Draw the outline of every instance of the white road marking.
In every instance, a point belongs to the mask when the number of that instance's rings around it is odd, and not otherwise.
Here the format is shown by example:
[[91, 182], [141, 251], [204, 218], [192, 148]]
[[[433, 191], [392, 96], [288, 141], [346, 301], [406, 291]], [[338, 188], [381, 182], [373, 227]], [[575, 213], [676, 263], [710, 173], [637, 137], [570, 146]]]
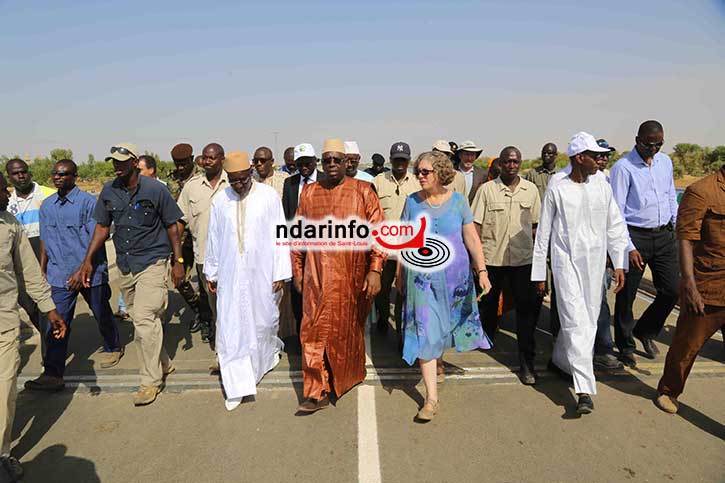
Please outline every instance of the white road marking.
[[377, 424], [375, 398], [375, 386], [363, 384], [357, 387], [358, 397], [357, 411], [358, 413], [358, 481], [361, 483], [381, 483], [381, 477]]

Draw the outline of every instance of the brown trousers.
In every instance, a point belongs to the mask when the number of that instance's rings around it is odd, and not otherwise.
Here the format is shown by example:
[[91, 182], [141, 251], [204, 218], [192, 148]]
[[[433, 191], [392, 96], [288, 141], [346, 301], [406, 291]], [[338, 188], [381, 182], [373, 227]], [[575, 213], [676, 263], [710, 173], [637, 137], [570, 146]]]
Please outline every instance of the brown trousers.
[[674, 337], [667, 355], [663, 375], [658, 384], [658, 392], [676, 398], [683, 392], [686, 381], [697, 355], [707, 340], [711, 338], [716, 331], [725, 327], [725, 306], [705, 305], [705, 316], [695, 315], [681, 311], [678, 319]]

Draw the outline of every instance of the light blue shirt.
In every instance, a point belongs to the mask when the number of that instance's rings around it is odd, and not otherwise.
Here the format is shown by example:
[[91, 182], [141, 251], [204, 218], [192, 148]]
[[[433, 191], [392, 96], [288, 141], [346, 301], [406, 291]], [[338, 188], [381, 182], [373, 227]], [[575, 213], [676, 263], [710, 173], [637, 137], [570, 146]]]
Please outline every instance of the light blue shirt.
[[[66, 282], [79, 267], [84, 258], [92, 237], [96, 223], [93, 217], [96, 200], [93, 196], [75, 187], [63, 199], [56, 193], [45, 199], [40, 209], [40, 237], [43, 242], [48, 259], [47, 270], [47, 282], [54, 287], [66, 287]], [[91, 282], [92, 287], [108, 282], [108, 271], [105, 248], [101, 248], [94, 256], [93, 262], [94, 270]]]
[[677, 211], [678, 207], [674, 182], [672, 160], [665, 153], [657, 153], [649, 166], [644, 162], [635, 148], [618, 160], [612, 168], [610, 174], [610, 180], [614, 198], [622, 213], [627, 224], [643, 228], [655, 228], [676, 222]]

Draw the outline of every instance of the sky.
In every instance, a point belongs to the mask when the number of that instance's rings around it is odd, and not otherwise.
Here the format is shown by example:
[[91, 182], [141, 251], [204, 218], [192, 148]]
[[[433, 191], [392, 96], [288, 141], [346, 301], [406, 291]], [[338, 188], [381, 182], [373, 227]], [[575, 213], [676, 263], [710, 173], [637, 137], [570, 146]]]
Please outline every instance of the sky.
[[552, 140], [564, 151], [571, 134], [584, 129], [621, 150], [631, 149], [638, 124], [647, 119], [657, 119], [665, 125], [665, 152], [680, 141], [712, 146], [725, 143], [725, 1], [668, 0], [586, 1], [462, 1], [267, 2], [0, 1], [0, 154], [28, 156], [46, 155], [54, 147], [72, 148], [76, 161], [84, 161], [89, 153], [102, 160], [112, 143], [131, 142], [168, 160], [172, 145], [189, 141], [199, 154], [206, 143], [219, 142], [229, 151], [271, 146], [279, 161], [284, 147], [308, 141], [319, 149], [326, 137], [358, 141], [365, 162], [376, 151], [387, 155], [392, 142], [407, 141], [415, 153], [428, 150], [436, 139], [473, 140], [491, 157], [508, 145], [520, 147], [525, 158], [537, 157], [543, 144]]

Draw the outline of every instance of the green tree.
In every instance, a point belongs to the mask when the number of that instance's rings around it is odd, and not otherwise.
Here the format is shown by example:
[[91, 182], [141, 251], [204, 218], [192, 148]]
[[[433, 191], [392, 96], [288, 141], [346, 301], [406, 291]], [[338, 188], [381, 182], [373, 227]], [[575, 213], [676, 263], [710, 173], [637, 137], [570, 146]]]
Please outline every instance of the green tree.
[[63, 159], [73, 159], [73, 154], [72, 150], [68, 149], [60, 148], [56, 148], [50, 151], [50, 158], [54, 163]]

